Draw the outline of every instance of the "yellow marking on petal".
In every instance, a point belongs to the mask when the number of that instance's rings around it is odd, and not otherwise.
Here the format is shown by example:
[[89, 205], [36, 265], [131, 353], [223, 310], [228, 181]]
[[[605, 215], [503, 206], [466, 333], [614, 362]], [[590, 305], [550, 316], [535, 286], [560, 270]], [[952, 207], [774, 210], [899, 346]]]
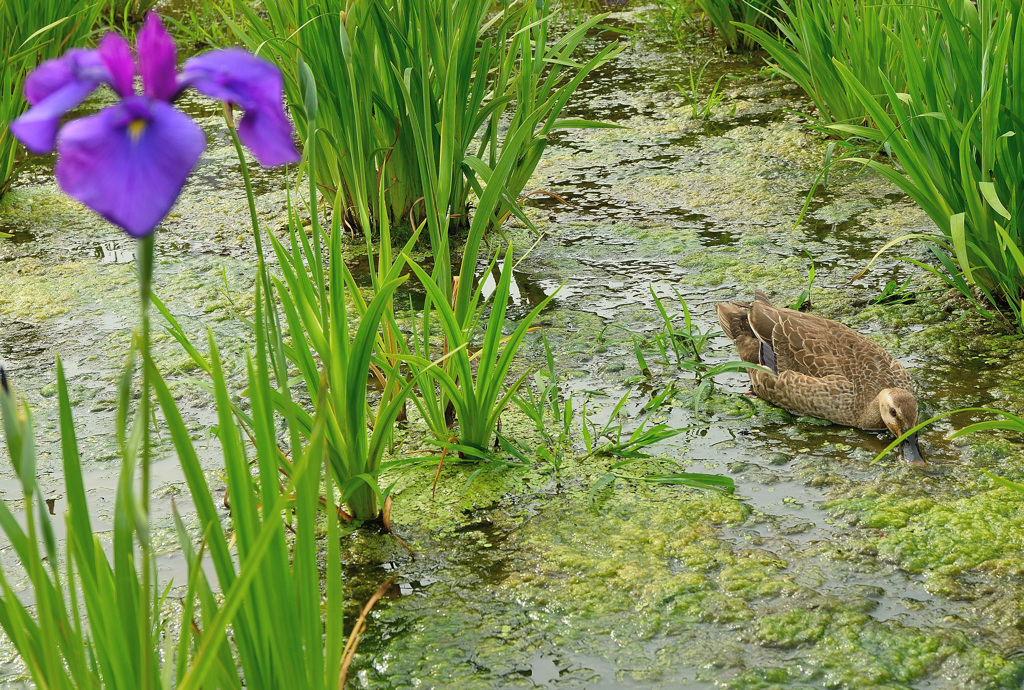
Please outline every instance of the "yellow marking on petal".
[[128, 126], [130, 137], [133, 143], [137, 142], [142, 135], [146, 127], [147, 123], [145, 120], [139, 119], [135, 119], [130, 122]]

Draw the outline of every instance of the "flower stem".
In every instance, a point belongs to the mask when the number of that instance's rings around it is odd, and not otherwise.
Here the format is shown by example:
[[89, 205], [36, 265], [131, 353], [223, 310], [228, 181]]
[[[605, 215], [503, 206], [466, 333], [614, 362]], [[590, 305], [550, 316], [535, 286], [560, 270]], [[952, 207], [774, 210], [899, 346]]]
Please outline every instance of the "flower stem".
[[151, 456], [150, 435], [150, 419], [151, 415], [150, 396], [151, 385], [149, 367], [151, 356], [149, 311], [154, 259], [155, 233], [151, 233], [139, 240], [136, 246], [136, 256], [140, 287], [141, 313], [142, 389], [138, 415], [142, 416], [141, 488], [140, 508], [137, 518], [137, 528], [142, 554], [142, 586], [140, 608], [142, 614], [141, 625], [143, 629], [142, 642], [149, 642], [142, 656], [142, 672], [143, 688], [153, 688], [156, 670], [153, 666], [153, 656], [149, 651], [155, 641], [151, 639], [155, 614], [156, 599], [153, 595], [153, 578], [155, 567], [151, 548], [149, 525], [150, 467]]
[[[253, 235], [257, 252], [258, 284], [261, 280], [263, 286], [262, 293], [267, 305], [267, 319], [273, 319], [277, 318], [273, 313], [273, 300], [271, 296], [272, 284], [265, 261], [262, 247], [261, 230], [257, 213], [254, 193], [246, 159], [241, 143], [238, 137], [230, 104], [224, 103], [224, 109], [225, 119], [230, 137], [234, 145], [240, 166], [247, 198]], [[287, 386], [287, 372], [284, 368], [283, 357], [278, 357], [275, 363], [273, 353], [271, 357], [281, 387]], [[257, 286], [257, 300], [261, 292]]]
[[238, 158], [246, 192], [254, 238], [259, 262], [262, 266], [264, 257], [262, 247], [260, 228], [250, 176], [242, 145], [237, 135], [235, 124], [230, 104], [224, 103], [225, 118], [230, 136], [234, 145]]

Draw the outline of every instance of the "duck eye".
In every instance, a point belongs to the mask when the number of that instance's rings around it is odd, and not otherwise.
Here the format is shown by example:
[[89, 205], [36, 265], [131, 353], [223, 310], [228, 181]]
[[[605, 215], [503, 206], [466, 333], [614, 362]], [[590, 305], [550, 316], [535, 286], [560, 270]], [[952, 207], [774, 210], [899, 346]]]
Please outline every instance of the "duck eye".
[[892, 416], [895, 417], [897, 416], [897, 412], [895, 408], [891, 407], [890, 407], [889, 411]]

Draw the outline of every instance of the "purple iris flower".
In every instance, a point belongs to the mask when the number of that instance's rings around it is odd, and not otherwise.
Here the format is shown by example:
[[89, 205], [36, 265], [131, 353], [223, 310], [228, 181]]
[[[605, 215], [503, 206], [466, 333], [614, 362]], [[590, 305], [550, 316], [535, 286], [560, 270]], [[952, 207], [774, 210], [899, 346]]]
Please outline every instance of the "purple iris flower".
[[[262, 165], [273, 166], [298, 161], [290, 124], [282, 108], [282, 76], [272, 63], [239, 49], [213, 50], [187, 60], [180, 75], [176, 70], [176, 47], [156, 14], [150, 13], [137, 37], [134, 60], [129, 43], [117, 33], [106, 34], [96, 50], [71, 49], [61, 57], [43, 63], [26, 79], [25, 96], [32, 108], [9, 125], [12, 132], [34, 154], [59, 150], [55, 174], [62, 189], [135, 237], [149, 236], [170, 210], [205, 148], [205, 137], [199, 126], [170, 104], [188, 87], [238, 107], [245, 112], [236, 132]], [[60, 125], [61, 117], [75, 107], [103, 83], [109, 85], [122, 99], [97, 113]], [[141, 76], [143, 94], [135, 93], [135, 75]]]

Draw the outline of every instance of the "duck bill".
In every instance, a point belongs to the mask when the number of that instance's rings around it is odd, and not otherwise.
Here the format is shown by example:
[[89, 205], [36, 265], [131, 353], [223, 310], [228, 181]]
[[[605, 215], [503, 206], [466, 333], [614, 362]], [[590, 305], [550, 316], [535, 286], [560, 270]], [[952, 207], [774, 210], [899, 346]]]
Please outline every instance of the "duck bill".
[[902, 442], [899, 447], [900, 455], [905, 463], [912, 466], [924, 466], [927, 464], [921, 454], [918, 443], [918, 434], [914, 433]]

